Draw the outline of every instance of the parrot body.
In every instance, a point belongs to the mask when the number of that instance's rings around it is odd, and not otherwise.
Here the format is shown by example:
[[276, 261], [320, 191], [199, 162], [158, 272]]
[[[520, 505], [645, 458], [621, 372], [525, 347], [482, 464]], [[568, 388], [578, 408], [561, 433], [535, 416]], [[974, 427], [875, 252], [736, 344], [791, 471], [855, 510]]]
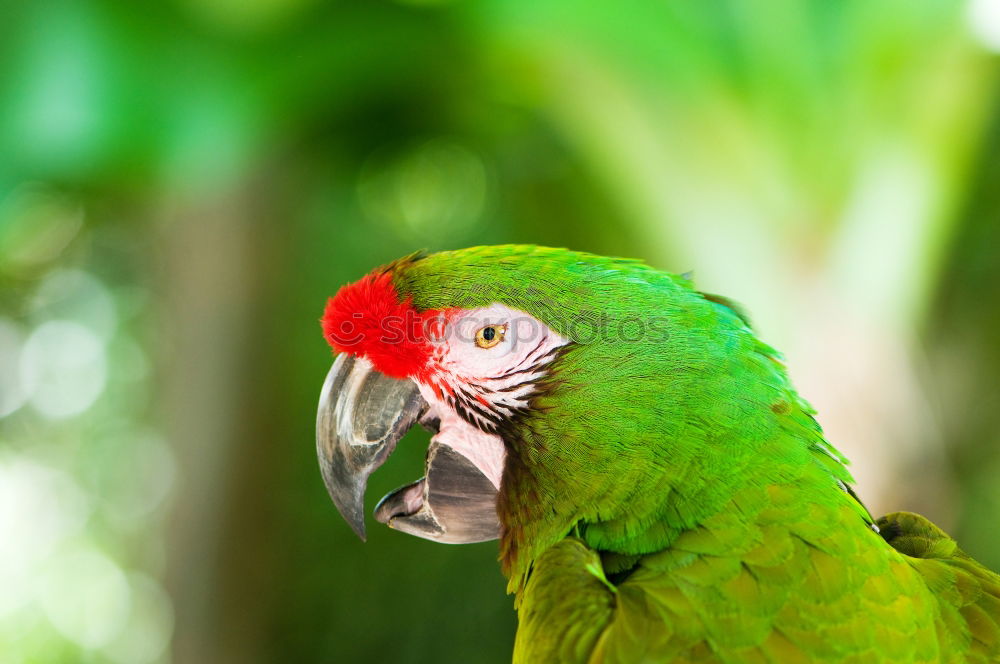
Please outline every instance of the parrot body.
[[[428, 455], [426, 478], [384, 499], [375, 516], [396, 528], [441, 541], [477, 541], [492, 532], [500, 538], [500, 560], [520, 614], [513, 661], [518, 662], [1000, 662], [1000, 578], [964, 554], [949, 537], [921, 516], [898, 512], [875, 521], [852, 491], [845, 459], [826, 441], [809, 405], [796, 394], [776, 351], [757, 339], [743, 314], [726, 299], [697, 292], [688, 280], [633, 261], [531, 246], [499, 246], [406, 257], [341, 290], [328, 304], [323, 320], [325, 336], [336, 351], [363, 359], [384, 376], [416, 385], [423, 415], [440, 426]], [[481, 527], [470, 536], [464, 527], [474, 519]], [[447, 484], [457, 474], [467, 482]]]

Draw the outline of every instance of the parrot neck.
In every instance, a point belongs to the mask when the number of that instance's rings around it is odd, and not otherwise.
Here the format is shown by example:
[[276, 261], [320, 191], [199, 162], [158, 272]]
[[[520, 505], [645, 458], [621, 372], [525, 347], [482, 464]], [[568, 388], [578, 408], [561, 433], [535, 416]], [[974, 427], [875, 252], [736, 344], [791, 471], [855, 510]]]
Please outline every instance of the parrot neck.
[[[681, 455], [677, 444], [667, 445], [652, 456], [630, 454], [627, 450], [599, 463], [592, 456], [576, 454], [562, 456], [556, 466], [565, 472], [549, 473], [538, 458], [560, 452], [556, 444], [540, 446], [534, 438], [506, 439], [508, 452], [498, 507], [502, 527], [501, 562], [509, 580], [508, 591], [517, 593], [523, 586], [533, 561], [550, 546], [567, 536], [577, 536], [603, 557], [607, 574], [629, 570], [641, 556], [667, 549], [682, 533], [695, 529], [710, 530], [723, 521], [728, 529], [739, 528], [744, 500], [768, 500], [768, 488], [780, 487], [781, 495], [838, 508], [850, 507], [870, 524], [872, 518], [846, 487], [851, 480], [840, 457], [824, 440], [805, 402], [793, 402], [774, 414], [770, 437], [756, 438], [737, 425], [725, 432], [716, 432]], [[755, 526], [745, 523], [747, 531]]]

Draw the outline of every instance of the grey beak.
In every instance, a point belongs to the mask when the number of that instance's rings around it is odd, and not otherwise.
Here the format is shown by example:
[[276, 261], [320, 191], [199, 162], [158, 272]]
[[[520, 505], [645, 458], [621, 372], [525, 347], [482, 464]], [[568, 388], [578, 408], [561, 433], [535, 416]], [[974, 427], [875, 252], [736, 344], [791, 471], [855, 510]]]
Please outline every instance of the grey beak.
[[413, 382], [391, 378], [374, 370], [368, 360], [341, 353], [336, 359], [323, 385], [317, 416], [317, 451], [321, 472], [329, 494], [342, 516], [361, 539], [366, 540], [364, 517], [364, 495], [369, 475], [385, 462], [402, 436], [416, 421], [427, 406]]
[[425, 477], [384, 497], [375, 508], [375, 518], [395, 529], [430, 540], [446, 543], [468, 543], [488, 541], [499, 538], [500, 528], [496, 509], [497, 491], [490, 480], [464, 456], [448, 445], [434, 440], [428, 448]]
[[[428, 425], [433, 416], [413, 381], [393, 379], [373, 369], [369, 360], [342, 354], [335, 360], [322, 388], [317, 417], [317, 452], [322, 475], [329, 494], [342, 516], [363, 541], [366, 537], [364, 518], [364, 495], [369, 475], [386, 461], [405, 432], [418, 421]], [[377, 520], [403, 532], [443, 543], [468, 543], [497, 539], [500, 529], [496, 508], [497, 490], [489, 479], [467, 458], [447, 444], [447, 438], [439, 435], [430, 443], [425, 464], [425, 477], [384, 497], [376, 507], [375, 516]]]

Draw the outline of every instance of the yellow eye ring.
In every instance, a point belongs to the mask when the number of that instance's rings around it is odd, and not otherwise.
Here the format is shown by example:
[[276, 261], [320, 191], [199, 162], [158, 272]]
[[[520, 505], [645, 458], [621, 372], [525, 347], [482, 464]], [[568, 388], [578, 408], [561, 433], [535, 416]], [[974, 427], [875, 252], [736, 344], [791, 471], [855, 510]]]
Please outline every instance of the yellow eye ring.
[[491, 348], [503, 341], [506, 330], [506, 325], [488, 325], [477, 331], [475, 338], [476, 346], [482, 349], [486, 349]]

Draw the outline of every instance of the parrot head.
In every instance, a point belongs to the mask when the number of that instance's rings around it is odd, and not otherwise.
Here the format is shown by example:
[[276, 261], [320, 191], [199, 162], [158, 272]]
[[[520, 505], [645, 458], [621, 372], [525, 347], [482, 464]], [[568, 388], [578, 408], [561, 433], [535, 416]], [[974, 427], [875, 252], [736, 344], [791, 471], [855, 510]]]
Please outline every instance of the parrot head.
[[327, 487], [338, 509], [360, 537], [365, 538], [363, 502], [366, 479], [386, 459], [407, 429], [418, 423], [433, 431], [423, 478], [384, 497], [375, 509], [376, 519], [401, 531], [440, 542], [465, 543], [496, 539], [501, 533], [496, 508], [507, 454], [501, 432], [529, 409], [555, 359], [570, 340], [512, 303], [523, 303], [523, 286], [515, 269], [496, 269], [491, 260], [529, 258], [535, 251], [510, 247], [505, 253], [480, 251], [407, 257], [342, 288], [327, 304], [322, 320], [324, 336], [338, 355], [323, 387], [318, 422], [318, 451]]
[[[326, 486], [339, 511], [359, 536], [365, 538], [363, 502], [368, 476], [386, 460], [405, 431], [419, 423], [433, 432], [425, 460], [424, 477], [385, 496], [375, 508], [375, 519], [395, 529], [439, 542], [462, 543], [501, 538], [501, 560], [515, 588], [522, 582], [532, 555], [572, 532], [596, 549], [625, 557], [655, 550], [733, 493], [737, 478], [770, 454], [810, 454], [809, 450], [762, 451], [746, 440], [774, 439], [766, 434], [781, 427], [819, 428], [790, 386], [774, 351], [756, 339], [742, 314], [730, 302], [695, 291], [686, 278], [658, 271], [636, 261], [533, 246], [509, 245], [407, 256], [341, 288], [328, 302], [321, 321], [325, 338], [337, 354], [322, 391], [317, 422], [317, 451]], [[831, 476], [849, 481], [836, 454], [824, 448], [818, 457], [834, 458]]]

